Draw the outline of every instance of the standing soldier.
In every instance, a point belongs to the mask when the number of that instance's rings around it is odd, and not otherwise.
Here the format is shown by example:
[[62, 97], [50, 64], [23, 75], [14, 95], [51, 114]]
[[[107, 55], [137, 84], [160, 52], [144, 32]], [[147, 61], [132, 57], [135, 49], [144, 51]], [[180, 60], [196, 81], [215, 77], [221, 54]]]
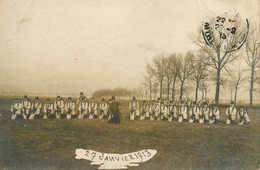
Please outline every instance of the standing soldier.
[[172, 101], [170, 101], [169, 112], [169, 119], [167, 120], [172, 121], [175, 119], [177, 119], [177, 109], [175, 103]]
[[52, 103], [50, 103], [50, 99], [48, 98], [47, 97], [47, 101], [44, 105], [44, 109], [43, 107], [44, 114], [43, 119], [48, 119], [48, 117], [52, 118], [56, 117], [54, 115], [54, 104]]
[[130, 115], [130, 120], [134, 120], [137, 115], [138, 117], [139, 113], [139, 105], [138, 100], [137, 102], [135, 97], [133, 97], [133, 98], [129, 105]]
[[99, 119], [102, 119], [107, 117], [108, 109], [108, 103], [104, 100], [106, 99], [102, 98], [102, 101], [99, 106], [100, 112]]
[[27, 119], [27, 115], [29, 115], [31, 110], [31, 102], [29, 98], [28, 98], [26, 94], [24, 97], [23, 103], [22, 101], [22, 106], [23, 118], [26, 119]]
[[190, 114], [191, 118], [190, 118], [189, 122], [192, 123], [196, 121], [198, 122], [199, 121], [200, 109], [196, 102], [195, 103], [194, 101], [193, 106], [190, 110]]
[[35, 101], [36, 102], [32, 103], [31, 108], [31, 113], [29, 118], [30, 120], [35, 118], [39, 118], [40, 112], [42, 105], [40, 101], [39, 102], [39, 97], [35, 97]]
[[150, 120], [155, 120], [155, 113], [160, 111], [159, 110], [159, 109], [157, 104], [155, 100], [153, 100], [151, 105], [150, 106]]
[[207, 121], [209, 121], [210, 108], [207, 106], [207, 102], [205, 102], [204, 101], [203, 106], [200, 110], [200, 116], [199, 123], [203, 123]]
[[112, 99], [109, 99], [108, 104], [108, 116], [107, 114], [108, 118], [106, 119], [110, 120], [112, 117], [112, 113], [110, 107], [111, 109]]
[[85, 97], [83, 97], [83, 98], [79, 104], [78, 108], [79, 112], [78, 119], [81, 119], [85, 117], [83, 116], [88, 114], [88, 110], [89, 106], [88, 102], [87, 102]]
[[15, 120], [17, 116], [21, 115], [22, 104], [20, 102], [19, 104], [18, 98], [15, 98], [14, 101], [11, 106], [11, 114], [12, 112], [11, 120]]
[[65, 110], [67, 113], [66, 117], [67, 119], [71, 119], [72, 117], [73, 116], [74, 116], [76, 112], [75, 111], [75, 103], [70, 96], [69, 98], [68, 96], [68, 101], [65, 105]]
[[185, 102], [181, 101], [180, 104], [178, 118], [178, 122], [180, 122], [187, 121], [188, 117], [187, 112], [187, 106], [185, 106]]
[[216, 103], [211, 104], [213, 105], [213, 109], [212, 107], [210, 114], [210, 118], [209, 123], [218, 123], [220, 119], [220, 112]]
[[249, 124], [250, 121], [248, 113], [246, 109], [245, 110], [245, 106], [241, 106], [239, 110], [238, 117], [237, 115], [238, 119], [238, 124], [240, 125]]
[[140, 116], [140, 120], [145, 120], [146, 116], [149, 117], [149, 106], [146, 102], [145, 99], [142, 104], [142, 111]]
[[89, 105], [89, 110], [90, 114], [89, 115], [89, 119], [97, 118], [98, 110], [98, 105], [94, 98], [91, 98], [91, 101]]
[[226, 113], [227, 117], [226, 124], [232, 124], [235, 119], [236, 119], [237, 111], [237, 110], [233, 101], [231, 101], [230, 108], [229, 106], [226, 110]]
[[57, 97], [54, 103], [54, 107], [56, 114], [56, 118], [59, 119], [61, 118], [61, 114], [62, 116], [64, 112], [64, 101], [60, 98], [62, 97], [58, 96]]
[[109, 108], [112, 115], [111, 119], [108, 120], [108, 123], [113, 123], [120, 124], [120, 110], [121, 110], [120, 106], [121, 104], [119, 102], [115, 101], [115, 97], [113, 96], [111, 101], [110, 106]]
[[80, 92], [80, 96], [77, 100], [76, 104], [77, 104], [78, 107], [82, 101], [83, 102], [84, 102], [86, 97], [84, 96], [83, 92]]
[[164, 121], [168, 121], [168, 117], [169, 113], [167, 104], [166, 100], [165, 103], [163, 100], [161, 103], [161, 113], [160, 120]]

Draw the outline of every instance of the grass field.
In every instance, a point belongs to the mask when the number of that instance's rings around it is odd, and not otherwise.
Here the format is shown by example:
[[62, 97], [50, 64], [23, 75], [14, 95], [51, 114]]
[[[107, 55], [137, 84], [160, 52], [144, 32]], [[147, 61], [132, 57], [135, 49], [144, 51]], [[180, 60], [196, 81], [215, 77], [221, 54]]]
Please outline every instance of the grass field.
[[251, 122], [248, 126], [228, 125], [224, 124], [226, 117], [221, 109], [221, 123], [216, 125], [202, 124], [195, 124], [172, 122], [150, 121], [132, 121], [128, 120], [128, 102], [122, 102], [122, 111], [121, 124], [109, 124], [104, 120], [79, 120], [75, 119], [71, 120], [19, 120], [11, 121], [9, 108], [12, 100], [8, 98], [0, 98], [0, 111], [3, 115], [0, 119], [0, 169], [97, 169], [99, 166], [91, 166], [89, 161], [75, 159], [75, 150], [78, 148], [89, 149], [102, 152], [111, 153], [126, 153], [133, 152], [145, 149], [156, 149], [157, 153], [152, 159], [147, 162], [139, 164], [139, 167], [130, 167], [127, 169], [258, 169], [260, 164], [260, 110], [249, 110]]

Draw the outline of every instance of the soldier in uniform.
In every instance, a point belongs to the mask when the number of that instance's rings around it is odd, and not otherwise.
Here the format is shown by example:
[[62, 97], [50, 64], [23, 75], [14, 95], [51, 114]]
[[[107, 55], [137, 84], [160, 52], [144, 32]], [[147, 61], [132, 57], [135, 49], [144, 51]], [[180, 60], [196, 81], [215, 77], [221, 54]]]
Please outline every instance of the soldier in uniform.
[[168, 109], [167, 102], [166, 101], [162, 101], [161, 104], [161, 113], [160, 120], [164, 121], [168, 121], [169, 110]]
[[156, 112], [159, 112], [159, 109], [157, 104], [155, 100], [153, 100], [151, 105], [150, 106], [150, 120], [155, 120], [155, 116]]
[[76, 112], [75, 111], [75, 103], [70, 96], [69, 98], [68, 96], [68, 102], [66, 102], [65, 107], [65, 111], [67, 112], [66, 117], [67, 119], [71, 119], [74, 115], [75, 117]]
[[210, 108], [208, 106], [207, 102], [205, 102], [204, 101], [203, 106], [200, 110], [200, 116], [199, 123], [206, 123], [204, 122], [209, 121]]
[[236, 118], [237, 114], [237, 110], [233, 101], [231, 101], [230, 108], [229, 106], [226, 110], [226, 113], [227, 117], [226, 124], [232, 124]]
[[200, 109], [196, 102], [195, 103], [194, 101], [193, 106], [190, 110], [190, 114], [191, 118], [190, 118], [189, 122], [192, 123], [196, 121], [198, 122], [199, 121]]
[[115, 100], [115, 97], [113, 96], [111, 101], [110, 106], [109, 108], [112, 115], [111, 119], [109, 119], [108, 123], [113, 123], [120, 124], [120, 115], [121, 117], [120, 112], [121, 108], [120, 107], [121, 104]]
[[241, 106], [239, 110], [239, 112], [237, 116], [238, 118], [238, 124], [241, 125], [249, 124], [250, 121], [248, 113], [246, 109], [245, 110], [245, 106]]
[[129, 105], [130, 115], [130, 120], [133, 120], [137, 117], [135, 116], [139, 116], [139, 104], [135, 97], [133, 97], [133, 98]]
[[11, 106], [11, 114], [12, 112], [11, 120], [15, 120], [17, 117], [18, 116], [22, 115], [21, 114], [22, 104], [20, 103], [19, 102], [18, 98], [15, 98]]
[[61, 117], [64, 113], [64, 101], [60, 98], [62, 97], [58, 96], [57, 97], [54, 103], [54, 107], [56, 114], [56, 118], [58, 119], [62, 118]]
[[185, 102], [181, 101], [180, 104], [178, 116], [178, 122], [180, 122], [187, 121], [188, 117], [187, 112], [187, 106], [185, 106]]
[[169, 117], [168, 121], [174, 121], [172, 120], [177, 119], [177, 110], [176, 106], [173, 101], [170, 101], [169, 110]]
[[26, 119], [28, 118], [26, 117], [30, 114], [31, 108], [31, 101], [30, 100], [27, 96], [26, 94], [24, 97], [23, 103], [22, 101], [22, 106], [23, 118]]
[[210, 116], [209, 114], [210, 118], [209, 123], [218, 123], [220, 119], [220, 112], [216, 103], [213, 103], [212, 106], [213, 107], [210, 112]]
[[112, 99], [109, 99], [108, 104], [108, 111], [107, 118], [109, 121], [112, 117], [112, 114], [110, 108], [112, 103]]
[[144, 100], [142, 104], [142, 111], [140, 116], [140, 120], [145, 120], [146, 116], [149, 117], [149, 106], [145, 100]]
[[32, 103], [31, 108], [31, 113], [29, 118], [30, 120], [35, 118], [39, 118], [40, 114], [40, 112], [42, 105], [40, 101], [39, 102], [39, 97], [35, 97], [35, 102]]
[[93, 97], [92, 99], [91, 97], [91, 101], [89, 105], [89, 110], [90, 114], [89, 115], [89, 119], [97, 118], [98, 112], [98, 104]]
[[80, 119], [84, 118], [84, 116], [88, 114], [88, 111], [89, 105], [85, 97], [83, 97], [83, 98], [79, 104], [78, 108], [79, 112], [78, 119]]
[[107, 118], [108, 108], [108, 103], [104, 100], [106, 99], [102, 98], [102, 101], [99, 106], [100, 112], [99, 119], [102, 119]]
[[54, 104], [50, 102], [50, 100], [51, 99], [47, 98], [47, 101], [44, 105], [44, 109], [43, 107], [44, 114], [43, 119], [54, 118], [55, 118], [54, 111]]

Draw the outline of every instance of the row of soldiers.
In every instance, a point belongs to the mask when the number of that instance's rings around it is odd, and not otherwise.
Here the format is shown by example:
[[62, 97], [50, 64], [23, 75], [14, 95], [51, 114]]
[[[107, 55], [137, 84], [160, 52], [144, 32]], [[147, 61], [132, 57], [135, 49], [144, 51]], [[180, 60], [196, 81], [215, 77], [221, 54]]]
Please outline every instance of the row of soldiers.
[[[140, 119], [141, 120], [149, 119], [147, 120], [154, 120], [171, 121], [176, 120], [179, 122], [184, 122], [186, 121], [192, 123], [196, 122], [203, 123], [219, 123], [220, 117], [220, 111], [216, 103], [211, 103], [205, 102], [201, 103], [180, 101], [179, 102], [173, 101], [164, 101], [159, 98], [157, 100], [154, 100], [149, 104], [144, 100], [140, 109], [139, 103], [134, 96], [129, 105], [130, 115], [129, 114], [130, 120]], [[238, 124], [241, 125], [248, 124], [250, 121], [248, 113], [244, 106], [238, 107], [240, 108], [235, 107], [233, 100], [229, 106], [226, 110], [227, 119], [225, 124], [233, 124], [236, 119], [238, 120]]]
[[[113, 116], [109, 112], [109, 107], [112, 102], [111, 98], [107, 103], [103, 97], [102, 102], [98, 104], [96, 100], [93, 97], [89, 103], [86, 98], [82, 94], [75, 104], [70, 96], [65, 104], [64, 100], [58, 95], [56, 99], [52, 104], [51, 99], [47, 98], [46, 102], [43, 106], [43, 119], [54, 118], [61, 119], [59, 118], [65, 117], [68, 119], [75, 118], [82, 119], [87, 116], [90, 119], [98, 118], [101, 119], [109, 119]], [[11, 112], [12, 114], [11, 119], [13, 120], [18, 118], [29, 119], [40, 118], [42, 107], [42, 103], [40, 102], [38, 96], [33, 103], [25, 94], [23, 101], [19, 102], [18, 98], [15, 98], [11, 106]], [[78, 114], [75, 113], [78, 112]]]

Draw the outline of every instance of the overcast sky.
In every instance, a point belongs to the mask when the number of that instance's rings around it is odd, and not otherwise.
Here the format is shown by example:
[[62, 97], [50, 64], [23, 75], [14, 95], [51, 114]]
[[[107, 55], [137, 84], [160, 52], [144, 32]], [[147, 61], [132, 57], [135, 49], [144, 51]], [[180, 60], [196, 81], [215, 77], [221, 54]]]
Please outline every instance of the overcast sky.
[[139, 86], [145, 64], [149, 61], [158, 53], [184, 52], [198, 48], [189, 40], [189, 35], [195, 32], [205, 19], [211, 16], [234, 10], [240, 11], [242, 17], [254, 19], [259, 23], [259, 0], [253, 0], [159, 0], [45, 0], [0, 0], [0, 84], [10, 84], [25, 89], [48, 91], [56, 90], [61, 91], [91, 91], [103, 88], [112, 88], [120, 86], [126, 86], [130, 88], [134, 88]]

